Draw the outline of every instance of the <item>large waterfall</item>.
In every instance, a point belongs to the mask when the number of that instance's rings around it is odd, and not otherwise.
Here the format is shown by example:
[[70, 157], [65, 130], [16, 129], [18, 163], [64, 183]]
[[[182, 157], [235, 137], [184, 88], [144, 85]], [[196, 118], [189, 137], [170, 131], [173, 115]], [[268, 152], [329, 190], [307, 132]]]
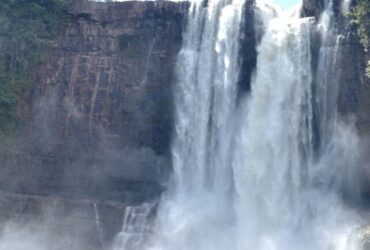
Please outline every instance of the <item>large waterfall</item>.
[[[334, 29], [332, 3], [327, 1], [325, 10], [317, 26], [312, 18], [299, 18], [298, 11], [283, 11], [258, 0], [256, 4], [256, 15], [263, 21], [264, 33], [258, 47], [257, 68], [252, 80], [250, 93], [238, 96], [239, 58], [239, 46], [244, 0], [210, 0], [191, 2], [183, 44], [177, 63], [177, 87], [175, 91], [176, 113], [175, 135], [172, 147], [174, 173], [168, 188], [159, 205], [154, 231], [147, 248], [153, 250], [336, 250], [351, 249], [350, 235], [358, 224], [357, 216], [343, 196], [355, 193], [356, 164], [359, 141], [351, 125], [338, 118], [336, 108], [338, 87], [336, 81], [336, 63], [339, 56], [339, 37]], [[313, 70], [310, 41], [315, 28], [321, 35], [321, 47], [317, 64], [317, 71]]]
[[188, 23], [183, 42], [183, 46], [179, 55], [177, 68], [178, 80], [178, 87], [175, 91], [176, 103], [176, 117], [175, 138], [172, 149], [173, 155], [174, 176], [171, 190], [164, 199], [159, 209], [159, 230], [154, 243], [156, 249], [194, 249], [233, 249], [235, 241], [231, 239], [235, 237], [232, 226], [234, 221], [233, 202], [233, 178], [232, 161], [234, 153], [236, 129], [237, 124], [236, 105], [237, 94], [239, 37], [244, 0], [223, 0], [203, 2], [195, 1], [191, 3]]
[[[256, 75], [252, 85], [251, 95], [247, 103], [247, 113], [242, 132], [240, 148], [242, 157], [235, 166], [236, 191], [238, 200], [237, 205], [238, 240], [241, 240], [239, 249], [277, 250], [348, 249], [349, 245], [348, 237], [356, 221], [355, 216], [346, 209], [345, 205], [341, 203], [340, 188], [341, 183], [351, 181], [346, 168], [353, 165], [353, 154], [357, 149], [357, 138], [346, 125], [336, 124], [336, 84], [334, 71], [337, 47], [328, 45], [331, 39], [337, 39], [330, 27], [330, 14], [332, 6], [330, 2], [319, 25], [322, 33], [322, 45], [317, 76], [312, 76], [310, 34], [313, 28], [309, 19], [301, 19], [288, 12], [277, 12], [277, 16], [269, 21], [264, 35], [258, 49], [259, 54]], [[320, 137], [320, 145], [315, 148], [314, 137]], [[313, 114], [314, 107], [321, 107], [319, 113]], [[314, 124], [314, 116], [318, 118], [318, 124]], [[318, 86], [312, 86], [314, 77]], [[314, 135], [315, 125], [319, 131]]]

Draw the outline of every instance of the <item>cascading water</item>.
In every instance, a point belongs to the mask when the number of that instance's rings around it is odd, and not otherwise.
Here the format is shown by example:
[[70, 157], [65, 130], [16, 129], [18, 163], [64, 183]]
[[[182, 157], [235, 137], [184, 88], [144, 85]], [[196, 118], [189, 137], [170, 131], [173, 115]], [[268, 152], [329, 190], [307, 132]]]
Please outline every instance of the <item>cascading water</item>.
[[95, 218], [96, 229], [98, 238], [100, 243], [103, 250], [105, 249], [104, 234], [103, 228], [101, 226], [99, 213], [98, 209], [98, 205], [95, 203], [93, 203], [94, 212]]
[[202, 1], [195, 1], [191, 2], [188, 18], [188, 22], [177, 64], [178, 85], [175, 91], [176, 113], [175, 137], [172, 148], [174, 172], [172, 189], [163, 200], [159, 210], [158, 227], [153, 244], [153, 249], [171, 249], [175, 250], [188, 249], [198, 250], [203, 249], [234, 249], [234, 243], [232, 229], [234, 215], [232, 205], [233, 181], [231, 163], [234, 150], [234, 141], [236, 121], [236, 113], [237, 83], [239, 72], [238, 64], [239, 38], [240, 26], [244, 0], [211, 0], [206, 3]]
[[336, 75], [336, 59], [338, 47], [338, 41], [336, 32], [332, 29], [333, 25], [333, 18], [334, 14], [333, 7], [333, 1], [326, 1], [326, 7], [321, 17], [318, 27], [320, 33], [321, 41], [316, 78], [316, 83], [314, 86], [315, 91], [314, 96], [314, 107], [318, 130], [317, 145], [321, 151], [332, 137], [333, 128], [335, 124], [337, 113], [336, 105], [337, 101], [338, 89]]
[[[311, 144], [312, 139], [310, 122], [312, 117], [311, 98], [310, 24], [308, 19], [290, 18], [284, 13], [280, 13], [276, 18], [272, 19], [269, 23], [264, 36], [258, 49], [259, 53], [256, 76], [252, 84], [251, 96], [248, 105], [248, 114], [243, 128], [241, 148], [245, 164], [236, 164], [236, 183], [239, 200], [238, 216], [241, 226], [240, 232], [246, 235], [242, 247], [258, 249], [267, 249], [271, 246], [281, 250], [283, 246], [276, 246], [269, 234], [290, 233], [288, 232], [281, 232], [279, 228], [296, 231], [303, 218], [299, 218], [296, 214], [307, 209], [300, 201], [300, 188], [305, 185], [304, 181], [312, 151]], [[284, 237], [282, 234], [272, 237]]]
[[321, 33], [321, 46], [317, 74], [313, 76], [310, 39], [315, 25], [307, 18], [302, 19], [292, 12], [283, 12], [257, 0], [258, 14], [263, 20], [265, 31], [258, 49], [257, 67], [252, 82], [251, 93], [242, 100], [237, 100], [239, 68], [238, 61], [240, 28], [244, 0], [210, 0], [206, 2], [195, 1], [191, 3], [183, 45], [178, 57], [177, 70], [178, 83], [175, 91], [176, 113], [175, 136], [172, 147], [174, 172], [172, 181], [159, 206], [154, 232], [150, 241], [143, 245], [142, 239], [136, 240], [140, 244], [132, 247], [127, 243], [131, 238], [126, 236], [118, 249], [186, 250], [348, 250], [348, 237], [357, 225], [357, 217], [343, 201], [342, 196], [343, 189], [351, 190], [343, 183], [353, 183], [359, 142], [351, 127], [341, 122], [336, 113], [337, 86], [335, 69], [339, 45], [337, 36], [332, 29], [332, 5], [329, 1], [318, 26]]
[[120, 233], [115, 237], [113, 245], [113, 250], [139, 250], [144, 249], [148, 236], [151, 230], [150, 221], [155, 204], [147, 203], [137, 206], [130, 206], [126, 207], [124, 216], [122, 229]]
[[[251, 96], [248, 102], [248, 113], [242, 130], [241, 153], [244, 164], [235, 164], [236, 178], [236, 189], [238, 194], [237, 215], [239, 227], [238, 238], [243, 240], [239, 244], [240, 249], [277, 250], [345, 249], [347, 238], [356, 221], [341, 202], [338, 189], [332, 186], [341, 183], [346, 172], [345, 168], [354, 164], [352, 153], [358, 149], [357, 138], [349, 130], [334, 123], [336, 116], [336, 91], [335, 76], [333, 69], [336, 48], [321, 48], [322, 54], [319, 59], [319, 69], [316, 83], [320, 89], [314, 100], [312, 90], [312, 75], [310, 49], [310, 19], [301, 19], [277, 12], [278, 16], [270, 21], [258, 50], [259, 54], [256, 75], [252, 85]], [[317, 117], [320, 125], [318, 135], [322, 142], [318, 157], [314, 157], [313, 128], [313, 100], [317, 101], [322, 109]], [[330, 35], [330, 20], [325, 20], [322, 37], [325, 42], [321, 46], [326, 46]], [[323, 17], [328, 18], [326, 10]]]

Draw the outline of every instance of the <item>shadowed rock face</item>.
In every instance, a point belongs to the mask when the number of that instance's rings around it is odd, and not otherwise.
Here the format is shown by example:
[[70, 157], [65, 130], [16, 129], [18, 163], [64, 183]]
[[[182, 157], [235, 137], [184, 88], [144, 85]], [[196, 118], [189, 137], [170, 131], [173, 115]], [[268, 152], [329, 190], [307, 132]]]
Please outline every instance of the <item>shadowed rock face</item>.
[[244, 6], [244, 19], [242, 23], [241, 32], [240, 50], [239, 55], [240, 53], [240, 74], [238, 83], [239, 91], [239, 95], [250, 91], [251, 79], [252, 74], [256, 68], [257, 60], [257, 53], [256, 49], [257, 41], [257, 36], [255, 28], [255, 15], [254, 10], [255, 4], [255, 0], [247, 0]]
[[55, 50], [48, 60], [40, 68], [38, 80], [19, 111], [27, 124], [26, 135], [18, 139], [19, 143], [15, 157], [17, 162], [11, 157], [3, 157], [2, 165], [9, 166], [1, 168], [3, 187], [11, 191], [81, 198], [115, 199], [136, 202], [157, 197], [161, 191], [160, 183], [164, 174], [170, 167], [169, 149], [172, 131], [173, 115], [172, 87], [174, 82], [173, 76], [177, 53], [181, 45], [182, 26], [187, 7], [184, 3], [164, 2], [130, 2], [102, 3], [83, 1], [76, 1], [68, 10], [69, 18], [65, 29], [55, 41]]
[[1, 221], [11, 220], [22, 227], [24, 223], [53, 230], [44, 237], [62, 241], [61, 249], [101, 249], [95, 221], [94, 206], [95, 202], [100, 214], [101, 224], [107, 244], [112, 241], [113, 236], [121, 230], [125, 207], [158, 198], [162, 191], [162, 184], [171, 166], [170, 152], [173, 118], [172, 88], [174, 83], [174, 70], [177, 54], [181, 46], [183, 22], [188, 4], [162, 1], [158, 2], [129, 2], [101, 3], [75, 0], [68, 10], [69, 17], [64, 29], [55, 41], [54, 50], [47, 61], [40, 67], [37, 80], [30, 92], [25, 93], [18, 111], [25, 125], [24, 131], [10, 140], [6, 154], [0, 156], [0, 190], [9, 192], [0, 194]]

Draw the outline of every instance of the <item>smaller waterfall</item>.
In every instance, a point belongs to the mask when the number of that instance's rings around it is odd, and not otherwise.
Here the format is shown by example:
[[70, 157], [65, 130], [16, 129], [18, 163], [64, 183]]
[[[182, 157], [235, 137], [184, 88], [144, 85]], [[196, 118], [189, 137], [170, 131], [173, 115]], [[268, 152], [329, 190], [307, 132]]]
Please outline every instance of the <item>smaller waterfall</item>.
[[155, 204], [147, 203], [137, 206], [130, 206], [126, 207], [124, 217], [122, 230], [115, 238], [113, 245], [113, 250], [140, 250], [144, 249], [144, 245], [148, 236], [151, 231], [151, 224], [150, 222], [151, 216], [154, 210]]
[[[342, 73], [343, 49], [342, 45], [345, 38], [336, 27], [336, 17], [333, 7], [333, 0], [327, 0], [325, 9], [319, 21], [318, 30], [321, 36], [321, 41], [318, 59], [318, 67], [315, 78], [314, 93], [314, 111], [318, 134], [315, 135], [318, 138], [316, 160], [316, 175], [319, 175], [320, 185], [324, 184], [326, 188], [343, 196], [347, 196], [346, 199], [357, 202], [359, 199], [359, 189], [360, 171], [358, 161], [360, 152], [359, 139], [354, 124], [343, 119], [338, 111], [338, 100]], [[342, 0], [342, 7], [347, 4], [351, 4], [352, 1]]]
[[345, 15], [350, 11], [350, 7], [351, 7], [352, 0], [344, 0], [342, 1], [341, 10], [342, 14]]
[[146, 84], [148, 79], [148, 73], [150, 68], [151, 60], [153, 49], [155, 45], [156, 41], [156, 38], [154, 37], [150, 45], [146, 61], [144, 76], [144, 77], [141, 82], [141, 84]]
[[100, 222], [100, 218], [97, 204], [95, 202], [93, 205], [94, 209], [95, 219], [96, 229], [99, 241], [102, 247], [102, 249], [105, 249], [104, 236], [103, 228], [101, 226]]
[[336, 69], [337, 68], [336, 61], [338, 49], [338, 43], [337, 34], [333, 28], [333, 19], [334, 13], [332, 0], [326, 2], [326, 7], [319, 21], [318, 27], [321, 39], [316, 77], [316, 83], [314, 86], [314, 95], [315, 99], [314, 107], [317, 124], [316, 124], [318, 133], [316, 136], [318, 151], [323, 150], [330, 140], [336, 120], [337, 114], [337, 107], [338, 85], [336, 76], [338, 75]]

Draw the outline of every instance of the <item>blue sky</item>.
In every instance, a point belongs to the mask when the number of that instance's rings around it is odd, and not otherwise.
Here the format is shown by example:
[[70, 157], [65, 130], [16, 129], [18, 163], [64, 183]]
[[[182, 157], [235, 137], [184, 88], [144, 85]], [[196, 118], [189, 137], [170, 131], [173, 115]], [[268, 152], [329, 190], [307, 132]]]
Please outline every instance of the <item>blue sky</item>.
[[294, 6], [301, 2], [300, 0], [273, 0], [275, 4], [280, 6], [284, 8], [289, 8]]

